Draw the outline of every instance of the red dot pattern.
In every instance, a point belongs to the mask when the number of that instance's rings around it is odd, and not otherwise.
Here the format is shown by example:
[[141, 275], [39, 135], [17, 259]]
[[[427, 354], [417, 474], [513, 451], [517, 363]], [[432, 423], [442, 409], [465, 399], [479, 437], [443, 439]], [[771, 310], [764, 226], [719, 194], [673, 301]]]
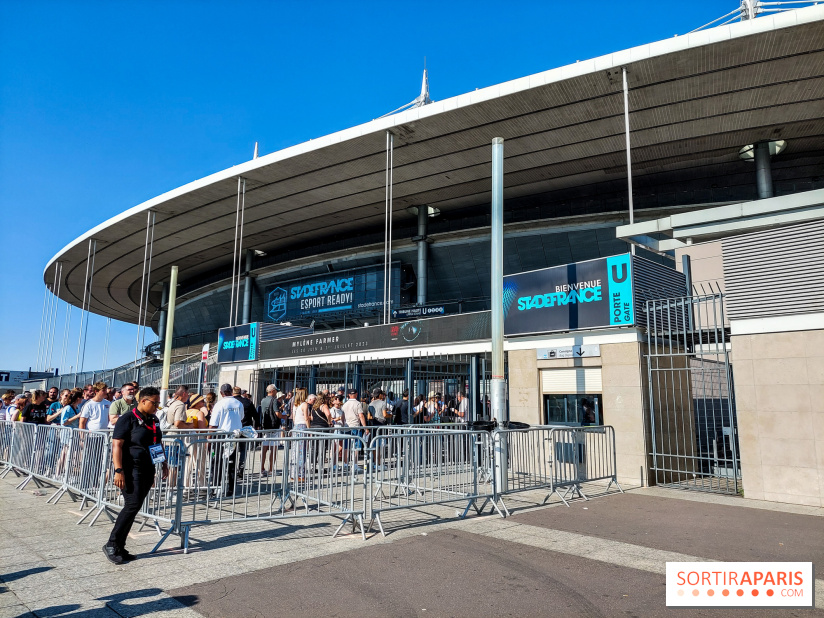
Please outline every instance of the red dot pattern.
[[[731, 592], [729, 589], [722, 589], [720, 593], [725, 597], [730, 596]], [[735, 591], [736, 596], [743, 597], [745, 593], [744, 589], [739, 589]], [[716, 593], [714, 589], [709, 589], [706, 592], [706, 596], [713, 597]], [[774, 596], [775, 593], [773, 589], [766, 589], [765, 594], [770, 597]], [[702, 593], [697, 589], [693, 589], [691, 592], [692, 596], [698, 597]], [[752, 589], [750, 594], [754, 597], [759, 596], [759, 589]], [[677, 593], [680, 596], [684, 596], [686, 591], [680, 588]]]

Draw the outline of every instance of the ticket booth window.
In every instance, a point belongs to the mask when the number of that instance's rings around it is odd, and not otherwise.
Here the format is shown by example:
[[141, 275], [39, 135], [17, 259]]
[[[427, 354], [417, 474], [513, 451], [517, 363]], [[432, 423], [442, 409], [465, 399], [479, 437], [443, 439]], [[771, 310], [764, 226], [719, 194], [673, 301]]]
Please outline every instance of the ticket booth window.
[[604, 424], [604, 417], [602, 401], [602, 379], [600, 367], [541, 369], [541, 381], [543, 400], [543, 419], [546, 424], [559, 424], [575, 426]]
[[557, 425], [561, 424], [574, 426], [597, 425], [603, 424], [602, 403], [601, 394], [544, 394], [544, 424]]

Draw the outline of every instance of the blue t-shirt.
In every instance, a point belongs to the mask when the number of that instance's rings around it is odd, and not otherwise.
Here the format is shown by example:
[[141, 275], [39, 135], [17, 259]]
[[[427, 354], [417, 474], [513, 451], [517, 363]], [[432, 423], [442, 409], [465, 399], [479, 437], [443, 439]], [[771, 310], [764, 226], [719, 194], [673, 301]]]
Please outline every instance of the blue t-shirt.
[[[71, 406], [67, 404], [62, 410], [59, 420], [61, 425], [65, 425], [68, 420], [77, 415], [77, 411]], [[80, 427], [79, 426], [79, 419], [77, 419], [65, 426], [76, 428]]]
[[63, 408], [59, 401], [58, 401], [51, 404], [50, 405], [48, 409], [48, 415], [50, 416], [56, 413]]

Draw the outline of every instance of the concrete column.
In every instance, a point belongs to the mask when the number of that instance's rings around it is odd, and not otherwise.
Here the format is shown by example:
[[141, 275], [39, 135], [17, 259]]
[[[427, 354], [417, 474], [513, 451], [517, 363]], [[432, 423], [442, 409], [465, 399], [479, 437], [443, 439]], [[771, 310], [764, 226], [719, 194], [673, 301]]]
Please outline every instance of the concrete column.
[[[497, 137], [492, 140], [492, 196], [491, 219], [491, 338], [492, 356], [491, 405], [492, 416], [499, 425], [507, 419], [507, 397], [504, 371], [505, 367], [503, 343], [504, 325], [503, 300], [503, 182], [504, 138]], [[494, 452], [495, 486], [499, 492], [507, 489], [508, 475], [507, 471], [508, 463], [507, 442], [497, 436], [494, 441]]]
[[168, 315], [164, 340], [164, 349], [162, 375], [161, 390], [161, 403], [165, 405], [169, 383], [170, 365], [172, 346], [174, 322], [174, 316], [176, 300], [176, 292], [178, 273], [178, 266], [175, 265], [171, 267], [171, 275], [169, 285]]
[[428, 263], [428, 252], [426, 236], [427, 236], [428, 215], [429, 207], [421, 204], [418, 208], [418, 224], [417, 247], [417, 305], [425, 305], [427, 301]]
[[769, 198], [774, 196], [771, 173], [770, 152], [770, 146], [769, 142], [759, 142], [754, 145], [754, 157], [756, 169], [756, 177], [758, 196], [759, 199]]
[[166, 324], [167, 318], [167, 310], [166, 305], [168, 304], [169, 290], [168, 283], [164, 283], [162, 288], [161, 305], [159, 316], [157, 335], [161, 338], [165, 337]]
[[245, 258], [245, 284], [242, 311], [242, 324], [249, 324], [251, 321], [251, 301], [252, 295], [253, 277], [249, 274], [252, 268], [253, 250], [247, 250]]

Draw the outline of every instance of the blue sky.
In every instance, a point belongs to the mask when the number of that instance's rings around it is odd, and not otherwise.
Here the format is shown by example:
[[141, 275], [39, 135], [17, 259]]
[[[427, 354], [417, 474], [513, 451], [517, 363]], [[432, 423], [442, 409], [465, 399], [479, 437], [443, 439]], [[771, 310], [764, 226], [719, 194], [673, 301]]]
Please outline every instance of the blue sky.
[[[0, 2], [0, 209], [6, 240], [2, 254], [4, 298], [0, 312], [0, 368], [21, 370], [35, 363], [43, 299], [43, 268], [50, 258], [73, 239], [111, 216], [168, 190], [251, 158], [255, 140], [263, 154], [371, 120], [412, 100], [418, 93], [425, 56], [429, 71], [431, 97], [436, 100], [607, 53], [685, 33], [736, 8], [738, 0], [680, 3], [655, 1], [611, 2], [241, 2], [179, 1], [107, 2], [7, 0]], [[130, 361], [134, 355], [136, 326], [113, 322], [107, 366]], [[98, 368], [102, 362], [105, 318], [90, 316], [85, 368]], [[74, 309], [63, 372], [75, 363], [80, 310]], [[52, 365], [59, 365], [66, 305], [59, 305]]]

